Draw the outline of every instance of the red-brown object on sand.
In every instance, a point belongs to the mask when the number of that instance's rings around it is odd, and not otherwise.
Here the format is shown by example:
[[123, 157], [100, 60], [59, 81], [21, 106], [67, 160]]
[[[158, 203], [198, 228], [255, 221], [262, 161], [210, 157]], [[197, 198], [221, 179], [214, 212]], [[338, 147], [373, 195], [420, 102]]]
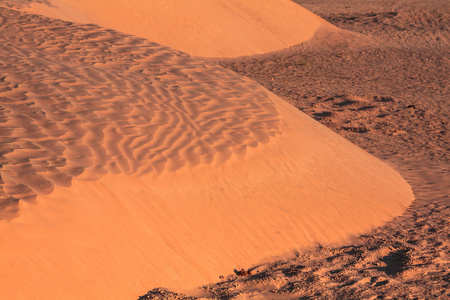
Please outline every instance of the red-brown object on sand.
[[252, 274], [251, 270], [247, 271], [248, 270], [240, 269], [242, 270], [238, 271], [237, 275], [240, 276], [248, 276]]

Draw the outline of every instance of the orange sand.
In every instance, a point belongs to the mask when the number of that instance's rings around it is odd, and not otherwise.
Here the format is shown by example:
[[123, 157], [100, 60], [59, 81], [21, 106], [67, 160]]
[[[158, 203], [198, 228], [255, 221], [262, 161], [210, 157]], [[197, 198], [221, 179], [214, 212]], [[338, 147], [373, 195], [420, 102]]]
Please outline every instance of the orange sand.
[[[21, 199], [18, 214], [0, 222], [0, 299], [130, 299], [158, 286], [189, 288], [215, 280], [237, 268], [250, 266], [263, 259], [318, 242], [331, 243], [379, 225], [401, 212], [414, 199], [410, 187], [397, 172], [248, 79], [179, 52], [135, 37], [106, 31], [94, 26], [73, 25], [0, 9], [4, 26], [0, 26], [0, 50], [2, 54], [2, 76], [0, 93], [4, 122], [0, 126], [3, 135], [2, 200], [10, 199], [9, 208], [14, 212], [14, 199]], [[32, 199], [37, 194], [36, 203], [24, 201]]]
[[76, 22], [97, 24], [142, 37], [189, 53], [197, 56], [220, 57], [231, 57], [264, 53], [289, 47], [303, 42], [311, 38], [319, 26], [333, 27], [307, 10], [289, 0], [273, 0], [269, 1], [251, 0], [195, 0], [185, 1], [167, 0], [163, 1], [157, 0], [117, 0], [113, 1], [95, 0], [49, 0], [55, 7], [37, 3], [33, 4], [32, 12], [48, 16]]

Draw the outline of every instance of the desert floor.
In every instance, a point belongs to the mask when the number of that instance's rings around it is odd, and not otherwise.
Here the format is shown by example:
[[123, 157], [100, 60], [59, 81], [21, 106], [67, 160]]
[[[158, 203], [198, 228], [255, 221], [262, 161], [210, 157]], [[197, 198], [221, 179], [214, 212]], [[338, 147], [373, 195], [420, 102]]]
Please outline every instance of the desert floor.
[[[127, 299], [121, 291], [134, 296], [150, 291], [138, 299], [450, 299], [450, 243], [449, 122], [450, 6], [447, 0], [379, 0], [294, 0], [345, 32], [330, 25], [321, 26], [310, 41], [277, 52], [237, 58], [195, 58], [140, 38], [91, 24], [84, 25], [12, 11], [37, 2], [52, 6], [47, 0], [0, 0], [1, 110], [1, 173], [0, 217], [9, 220], [1, 223], [0, 299], [62, 299], [61, 294], [74, 299]], [[314, 177], [318, 195], [326, 189], [337, 191], [348, 184], [349, 210], [358, 221], [356, 228], [347, 225], [350, 215], [340, 213], [342, 206], [328, 204], [316, 210], [316, 216], [295, 202], [297, 224], [310, 222], [322, 226], [335, 216], [345, 216], [328, 229], [327, 241], [339, 240], [340, 227], [349, 229], [354, 235], [339, 244], [318, 244], [286, 256], [260, 261], [257, 238], [284, 251], [294, 238], [273, 239], [277, 223], [288, 224], [288, 217], [268, 206], [259, 214], [268, 184], [248, 185], [235, 174], [249, 174], [252, 180], [265, 173], [270, 180], [280, 175], [298, 176], [309, 171], [302, 162], [334, 172], [335, 177]], [[390, 168], [298, 111], [307, 114], [399, 171], [413, 188], [416, 199], [403, 215], [383, 224], [406, 205], [389, 210], [390, 197], [382, 196], [370, 204], [386, 212], [381, 226], [366, 232], [375, 209], [358, 209], [372, 193], [359, 183], [362, 176], [340, 176], [353, 166], [383, 175], [363, 181], [384, 186], [378, 195], [387, 195], [402, 184], [410, 190], [400, 176], [392, 177]], [[194, 130], [199, 139], [192, 139], [189, 123], [223, 120], [233, 112], [243, 117], [231, 119], [238, 123], [219, 123], [217, 133], [232, 131], [223, 140], [211, 134], [209, 123]], [[271, 190], [270, 199], [283, 202], [303, 197], [294, 180]], [[208, 90], [203, 112], [192, 104], [194, 120], [185, 119], [184, 101], [168, 109], [166, 100], [194, 99]], [[203, 279], [190, 286], [217, 281], [186, 292], [181, 284], [167, 284], [170, 271], [169, 261], [184, 281]], [[216, 214], [204, 209], [204, 188], [212, 187], [212, 196], [234, 201], [216, 201]], [[269, 143], [278, 133], [278, 122], [288, 125], [281, 143]], [[184, 250], [192, 260], [180, 260], [169, 249]], [[207, 280], [202, 275], [214, 272], [214, 261], [221, 261], [221, 269]], [[252, 155], [245, 165], [237, 157], [246, 151]], [[164, 233], [162, 239], [149, 239], [149, 231]], [[290, 228], [295, 238], [305, 226]], [[219, 167], [227, 161], [237, 173]], [[318, 139], [325, 146], [307, 147]], [[336, 151], [346, 160], [329, 158]], [[224, 179], [228, 179], [226, 188], [216, 189]], [[249, 140], [243, 139], [248, 128], [253, 134]], [[277, 95], [269, 94], [254, 80]], [[140, 201], [154, 197], [155, 203]], [[186, 195], [180, 184], [193, 194]], [[340, 185], [332, 190], [327, 184]], [[341, 177], [355, 180], [332, 180]], [[287, 105], [279, 96], [298, 109]], [[229, 204], [229, 211], [221, 203]]]
[[343, 245], [319, 245], [300, 253], [296, 257], [253, 266], [251, 276], [239, 276], [231, 270], [216, 282], [189, 293], [183, 294], [161, 288], [150, 291], [139, 299], [430, 299], [450, 299], [450, 211], [449, 148], [448, 123], [449, 119], [450, 13], [449, 2], [444, 0], [425, 1], [297, 0], [298, 3], [335, 25], [355, 34], [330, 39], [327, 47], [317, 47], [313, 41], [291, 49], [261, 56], [218, 60], [222, 66], [253, 79], [298, 108], [374, 155], [386, 161], [403, 175], [413, 187], [416, 199], [404, 215]]

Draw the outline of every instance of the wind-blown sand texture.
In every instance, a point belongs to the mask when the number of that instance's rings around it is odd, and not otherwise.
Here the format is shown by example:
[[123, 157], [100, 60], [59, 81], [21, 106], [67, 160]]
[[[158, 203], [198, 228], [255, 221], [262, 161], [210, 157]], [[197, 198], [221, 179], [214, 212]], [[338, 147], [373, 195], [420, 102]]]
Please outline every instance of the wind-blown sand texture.
[[51, 17], [83, 23], [92, 23], [149, 39], [149, 40], [181, 50], [197, 56], [218, 57], [230, 57], [263, 53], [290, 47], [310, 39], [319, 27], [334, 27], [312, 13], [288, 0], [273, 0], [269, 1], [249, 0], [192, 0], [188, 1], [170, 0], [117, 0], [113, 1], [95, 0], [52, 0], [43, 2], [32, 1], [30, 11]]
[[282, 259], [272, 263], [252, 265], [253, 275], [242, 277], [230, 272], [213, 284], [202, 286], [192, 298], [162, 289], [154, 289], [139, 299], [270, 299], [318, 299], [322, 300], [363, 299], [450, 299], [450, 125], [450, 2], [445, 0], [420, 1], [416, 0], [295, 0], [300, 4], [337, 26], [355, 33], [351, 39], [345, 38], [324, 41], [320, 40], [286, 51], [241, 59], [222, 60], [221, 65], [253, 79], [309, 115], [374, 155], [396, 167], [412, 186], [416, 199], [403, 215], [342, 245], [333, 246], [321, 244], [301, 252], [293, 259]]
[[0, 225], [0, 299], [129, 299], [157, 286], [188, 288], [212, 281], [236, 267], [246, 267], [263, 259], [318, 242], [331, 243], [368, 230], [402, 213], [413, 197], [410, 187], [400, 175], [385, 164], [286, 103], [251, 80], [183, 53], [149, 41], [92, 25], [78, 25], [2, 8], [0, 22], [0, 67], [2, 218]]

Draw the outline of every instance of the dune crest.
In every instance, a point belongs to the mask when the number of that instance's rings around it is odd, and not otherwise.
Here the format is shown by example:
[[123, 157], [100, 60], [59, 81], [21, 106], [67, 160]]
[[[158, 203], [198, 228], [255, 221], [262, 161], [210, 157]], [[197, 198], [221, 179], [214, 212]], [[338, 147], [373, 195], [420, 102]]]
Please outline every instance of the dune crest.
[[62, 19], [76, 22], [97, 24], [142, 37], [186, 52], [192, 55], [208, 57], [231, 57], [264, 53], [282, 49], [301, 43], [311, 38], [320, 26], [334, 27], [317, 16], [289, 0], [273, 0], [269, 1], [247, 0], [197, 0], [183, 1], [167, 0], [163, 1], [155, 0], [148, 1], [136, 0], [117, 0], [113, 2], [101, 0], [51, 0], [47, 3], [32, 3], [31, 12]]
[[180, 52], [143, 39], [90, 25], [77, 25], [0, 8], [3, 21], [0, 25], [0, 95], [2, 167], [1, 203], [5, 220], [0, 220], [0, 299], [130, 299], [158, 286], [189, 288], [212, 281], [238, 267], [246, 267], [268, 257], [317, 242], [326, 243], [337, 241], [380, 224], [401, 213], [413, 198], [410, 187], [400, 175], [391, 168], [297, 110], [249, 79]]

